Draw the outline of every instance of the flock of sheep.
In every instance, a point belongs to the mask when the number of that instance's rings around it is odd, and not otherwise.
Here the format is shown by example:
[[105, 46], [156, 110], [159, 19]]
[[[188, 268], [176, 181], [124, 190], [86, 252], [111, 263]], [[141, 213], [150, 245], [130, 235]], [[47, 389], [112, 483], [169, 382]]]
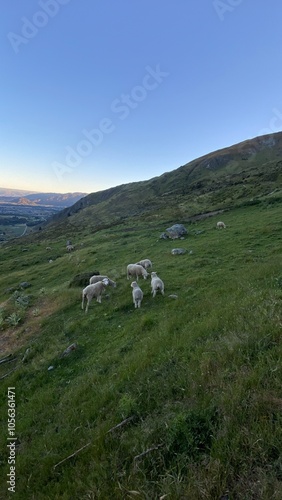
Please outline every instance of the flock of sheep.
[[[150, 275], [147, 270], [152, 267], [152, 262], [148, 259], [144, 259], [134, 264], [129, 264], [127, 267], [127, 279], [133, 278], [137, 279], [131, 283], [133, 303], [136, 308], [140, 308], [143, 297], [143, 293], [137, 282], [139, 277], [143, 277], [145, 280]], [[84, 302], [87, 300], [85, 311], [87, 313], [91, 301], [94, 297], [100, 304], [103, 291], [108, 286], [116, 287], [116, 283], [105, 275], [96, 275], [91, 277], [89, 285], [84, 288], [82, 292], [82, 308], [84, 311]], [[159, 290], [162, 295], [164, 295], [164, 283], [161, 278], [159, 278], [156, 272], [151, 272], [151, 291], [154, 298]], [[225, 222], [219, 221], [216, 225], [217, 229], [221, 229], [226, 228]], [[69, 240], [67, 247], [67, 251], [72, 251], [74, 247]]]
[[[133, 303], [136, 308], [140, 308], [143, 297], [143, 293], [137, 282], [139, 277], [142, 277], [146, 280], [149, 275], [147, 269], [152, 267], [152, 263], [149, 259], [145, 259], [133, 264], [129, 264], [127, 267], [127, 280], [131, 277], [137, 279], [131, 283]], [[90, 303], [93, 298], [96, 298], [97, 302], [101, 303], [102, 294], [106, 287], [109, 286], [116, 287], [116, 282], [104, 275], [95, 275], [90, 278], [89, 285], [84, 288], [82, 292], [82, 309], [84, 310], [85, 299], [87, 301], [85, 311], [87, 313]], [[158, 277], [156, 272], [151, 272], [151, 290], [154, 298], [158, 290], [164, 296], [164, 282]]]

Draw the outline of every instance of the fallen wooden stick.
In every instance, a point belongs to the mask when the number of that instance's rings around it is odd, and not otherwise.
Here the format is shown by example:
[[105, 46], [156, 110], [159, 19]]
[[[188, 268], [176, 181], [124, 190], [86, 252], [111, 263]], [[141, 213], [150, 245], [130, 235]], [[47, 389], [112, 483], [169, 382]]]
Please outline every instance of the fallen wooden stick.
[[109, 433], [125, 425], [132, 420], [133, 420], [134, 417], [132, 416], [130, 417], [129, 417], [125, 419], [121, 422], [106, 432]]
[[0, 360], [0, 364], [7, 362], [10, 362], [15, 360], [18, 358], [12, 358], [11, 360], [11, 356], [12, 356], [10, 353], [9, 355], [1, 359]]
[[164, 446], [163, 442], [162, 444], [157, 445], [146, 450], [140, 454], [135, 456], [134, 459], [134, 461], [141, 458], [151, 452], [160, 448], [160, 447]]
[[4, 375], [0, 377], [0, 381], [1, 380], [5, 378], [11, 373], [16, 370], [17, 367], [14, 368], [8, 372]]
[[53, 467], [55, 469], [56, 467], [64, 462], [69, 459], [75, 456], [76, 455], [85, 448], [89, 446], [92, 443], [90, 442], [88, 443], [76, 451], [75, 452], [64, 459], [62, 460]]

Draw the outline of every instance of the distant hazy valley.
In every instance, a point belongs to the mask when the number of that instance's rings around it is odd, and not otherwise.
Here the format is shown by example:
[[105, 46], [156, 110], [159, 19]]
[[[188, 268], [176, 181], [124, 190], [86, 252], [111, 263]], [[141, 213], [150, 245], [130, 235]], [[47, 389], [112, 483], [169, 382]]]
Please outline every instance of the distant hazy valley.
[[56, 213], [74, 204], [87, 194], [85, 193], [68, 193], [64, 194], [54, 193], [37, 193], [28, 191], [0, 188], [0, 242], [6, 241], [14, 237], [29, 233], [33, 227], [45, 222]]

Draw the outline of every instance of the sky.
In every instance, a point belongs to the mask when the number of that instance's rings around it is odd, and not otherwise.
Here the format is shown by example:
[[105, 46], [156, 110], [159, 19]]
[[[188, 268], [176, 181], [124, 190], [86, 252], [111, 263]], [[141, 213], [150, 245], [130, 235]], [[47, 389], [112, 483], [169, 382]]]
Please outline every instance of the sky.
[[150, 179], [177, 168], [205, 154], [263, 134], [282, 130], [282, 33], [281, 26], [282, 0], [141, 0], [10, 0], [1, 8], [0, 29], [1, 90], [0, 97], [0, 186], [5, 188], [24, 189], [31, 191], [64, 193], [71, 192], [89, 193], [126, 183]]

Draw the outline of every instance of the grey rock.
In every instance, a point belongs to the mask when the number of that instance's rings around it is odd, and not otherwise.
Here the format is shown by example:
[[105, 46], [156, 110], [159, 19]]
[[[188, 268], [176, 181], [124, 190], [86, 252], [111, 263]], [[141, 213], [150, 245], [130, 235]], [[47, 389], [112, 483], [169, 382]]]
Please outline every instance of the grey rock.
[[32, 285], [28, 282], [23, 282], [19, 284], [20, 288], [24, 289], [29, 287]]
[[168, 228], [166, 230], [170, 238], [174, 239], [182, 237], [185, 235], [189, 234], [188, 233], [184, 225], [182, 224], [175, 224]]
[[171, 254], [174, 255], [178, 255], [185, 254], [186, 252], [186, 250], [181, 248], [175, 248], [171, 250]]

